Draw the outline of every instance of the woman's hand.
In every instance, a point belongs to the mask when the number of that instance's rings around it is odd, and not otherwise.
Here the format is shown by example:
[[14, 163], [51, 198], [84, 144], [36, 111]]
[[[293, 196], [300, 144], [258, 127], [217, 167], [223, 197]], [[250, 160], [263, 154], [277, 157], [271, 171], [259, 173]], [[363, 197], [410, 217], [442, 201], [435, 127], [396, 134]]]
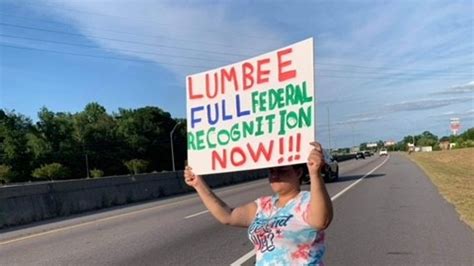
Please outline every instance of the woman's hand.
[[308, 166], [308, 171], [310, 176], [318, 176], [321, 168], [324, 164], [323, 154], [321, 145], [317, 142], [312, 142], [310, 143], [313, 147], [308, 157], [307, 168]]
[[311, 187], [310, 191], [311, 195], [311, 199], [308, 208], [308, 215], [307, 220], [308, 224], [317, 230], [323, 230], [327, 228], [331, 222], [333, 215], [332, 202], [326, 189], [323, 178], [321, 178], [320, 171], [325, 164], [324, 159], [323, 150], [321, 146], [318, 142], [312, 142], [313, 149], [311, 151], [309, 156], [307, 165], [311, 180]]
[[203, 183], [203, 180], [201, 176], [197, 175], [195, 175], [190, 166], [186, 166], [184, 173], [184, 180], [187, 185], [193, 187], [193, 188], [197, 188], [199, 186]]

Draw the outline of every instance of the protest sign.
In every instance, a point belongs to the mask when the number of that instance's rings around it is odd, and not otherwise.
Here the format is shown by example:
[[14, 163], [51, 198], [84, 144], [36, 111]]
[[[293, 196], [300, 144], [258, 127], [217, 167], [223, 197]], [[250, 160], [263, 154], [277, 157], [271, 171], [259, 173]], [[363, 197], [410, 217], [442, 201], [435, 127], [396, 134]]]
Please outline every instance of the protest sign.
[[309, 142], [314, 141], [315, 129], [313, 47], [313, 39], [311, 38], [286, 47], [230, 65], [186, 77], [187, 90], [187, 137], [188, 161], [194, 172], [198, 174], [220, 173], [286, 165], [305, 162], [311, 148]]

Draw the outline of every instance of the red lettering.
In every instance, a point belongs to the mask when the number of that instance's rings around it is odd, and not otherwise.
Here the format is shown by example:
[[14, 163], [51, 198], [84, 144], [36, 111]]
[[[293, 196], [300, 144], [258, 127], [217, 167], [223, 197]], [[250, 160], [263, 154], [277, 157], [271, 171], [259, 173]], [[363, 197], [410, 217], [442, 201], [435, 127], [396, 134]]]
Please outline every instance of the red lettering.
[[220, 156], [218, 152], [214, 150], [211, 155], [212, 159], [212, 170], [216, 170], [216, 161], [217, 161], [222, 169], [226, 169], [227, 167], [227, 151], [228, 150], [224, 149], [222, 151], [222, 157]]
[[263, 71], [262, 66], [269, 63], [271, 59], [267, 58], [266, 59], [258, 60], [257, 63], [257, 84], [261, 84], [269, 81], [268, 75], [270, 74], [270, 70], [264, 70]]
[[253, 73], [254, 68], [252, 64], [247, 62], [242, 65], [243, 78], [242, 76], [243, 86], [243, 90], [246, 90], [252, 87], [254, 83], [254, 80], [252, 75]]
[[[247, 156], [246, 152], [248, 151], [251, 159], [254, 163], [264, 160], [268, 162], [271, 158], [274, 145], [274, 141], [272, 140], [267, 144], [259, 143], [256, 149], [249, 143], [247, 143], [245, 152], [241, 147], [235, 147], [230, 150], [230, 160], [231, 164], [235, 167], [239, 167], [243, 165], [247, 162]], [[220, 153], [216, 150], [212, 151], [211, 156], [212, 166], [212, 170], [216, 170], [217, 166], [222, 169], [226, 169], [228, 160], [227, 154], [228, 150], [224, 148]]]
[[193, 92], [192, 77], [188, 77], [188, 90], [189, 98], [190, 100], [203, 98], [203, 95], [201, 94], [194, 94]]
[[263, 155], [263, 156], [267, 162], [270, 161], [273, 147], [274, 140], [271, 140], [268, 146], [268, 150], [267, 148], [263, 143], [259, 143], [257, 150], [257, 152], [255, 152], [251, 145], [248, 142], [247, 147], [247, 148], [254, 163], [259, 161], [261, 156]]
[[218, 93], [218, 74], [216, 73], [214, 73], [214, 90], [212, 94], [211, 93], [211, 88], [210, 80], [208, 72], [205, 76], [206, 76], [206, 96], [210, 99], [212, 99], [216, 97]]
[[234, 90], [237, 91], [239, 90], [238, 85], [237, 77], [236, 76], [236, 72], [233, 66], [230, 70], [230, 72], [227, 72], [226, 69], [221, 69], [221, 93], [224, 94], [225, 94], [225, 81], [233, 82], [234, 84]]
[[282, 61], [282, 57], [285, 55], [292, 53], [292, 48], [287, 48], [287, 49], [280, 51], [277, 52], [278, 62], [278, 80], [281, 82], [296, 77], [296, 70], [291, 70], [284, 72], [283, 73], [283, 68], [286, 67], [290, 66], [292, 64], [292, 60]]
[[[238, 147], [234, 147], [233, 149], [232, 147], [230, 158], [231, 156], [231, 161], [233, 165], [234, 166], [238, 166], [236, 167], [243, 165], [246, 161], [246, 156], [242, 148]], [[240, 155], [240, 161], [237, 161], [236, 156], [236, 155]]]

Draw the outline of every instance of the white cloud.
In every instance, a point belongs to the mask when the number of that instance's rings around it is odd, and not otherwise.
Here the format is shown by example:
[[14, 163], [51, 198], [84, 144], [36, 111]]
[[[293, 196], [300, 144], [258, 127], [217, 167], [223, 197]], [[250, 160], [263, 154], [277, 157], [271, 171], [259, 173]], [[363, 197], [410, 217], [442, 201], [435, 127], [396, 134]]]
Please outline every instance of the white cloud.
[[454, 86], [439, 92], [433, 94], [436, 94], [453, 95], [470, 93], [472, 98], [472, 93], [474, 93], [474, 81], [472, 81], [468, 83], [463, 85]]
[[399, 103], [386, 105], [387, 109], [394, 112], [407, 111], [413, 111], [422, 110], [433, 109], [454, 104], [462, 103], [466, 102], [473, 101], [473, 99], [464, 97], [459, 98], [439, 99], [423, 99], [411, 101], [407, 101]]
[[[114, 1], [114, 5], [107, 1], [46, 1], [47, 5], [51, 3], [61, 8], [52, 8], [48, 11], [60, 16], [65, 20], [72, 22], [82, 33], [105, 50], [121, 55], [154, 62], [175, 73], [180, 79], [185, 75], [232, 63], [268, 50], [278, 48], [284, 44], [278, 32], [261, 24], [258, 20], [250, 18], [243, 18], [235, 22], [228, 18], [231, 11], [224, 8], [190, 4], [183, 4], [177, 5], [173, 2], [127, 1]], [[117, 32], [125, 32], [134, 34], [122, 34]], [[117, 39], [123, 40], [127, 42], [116, 41]], [[185, 65], [196, 66], [187, 68]], [[202, 59], [192, 59], [188, 57], [200, 58]]]
[[440, 118], [443, 119], [455, 117], [470, 118], [474, 117], [474, 109], [468, 109], [468, 110], [453, 112], [455, 111], [451, 111], [435, 114], [431, 115], [430, 117]]

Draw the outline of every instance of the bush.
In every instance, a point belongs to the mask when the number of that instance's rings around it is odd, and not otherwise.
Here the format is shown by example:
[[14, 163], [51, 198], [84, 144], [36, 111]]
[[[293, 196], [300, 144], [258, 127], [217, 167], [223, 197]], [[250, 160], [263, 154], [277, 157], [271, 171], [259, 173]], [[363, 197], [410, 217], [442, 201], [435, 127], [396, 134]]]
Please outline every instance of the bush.
[[124, 162], [124, 164], [127, 168], [131, 174], [137, 174], [146, 172], [149, 162], [144, 160], [138, 159], [132, 159], [132, 160]]
[[91, 171], [90, 169], [90, 174], [92, 178], [96, 178], [105, 176], [104, 175], [104, 172], [102, 170], [98, 169], [92, 169]]
[[13, 173], [10, 166], [4, 164], [0, 164], [0, 184], [3, 184], [8, 183], [11, 181], [13, 174]]
[[39, 179], [47, 179], [51, 180], [62, 179], [66, 178], [68, 175], [68, 169], [62, 165], [58, 163], [52, 163], [50, 164], [42, 165], [41, 167], [36, 169], [32, 172], [32, 176]]

